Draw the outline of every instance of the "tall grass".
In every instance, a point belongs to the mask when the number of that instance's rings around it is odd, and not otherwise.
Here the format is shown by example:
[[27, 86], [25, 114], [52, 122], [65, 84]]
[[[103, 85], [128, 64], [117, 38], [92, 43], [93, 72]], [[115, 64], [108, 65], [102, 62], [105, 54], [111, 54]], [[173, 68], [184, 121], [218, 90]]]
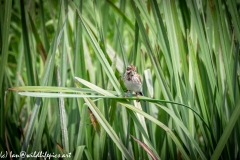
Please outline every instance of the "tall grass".
[[[71, 159], [202, 159], [240, 159], [238, 134], [240, 134], [240, 70], [239, 45], [240, 39], [239, 2], [233, 0], [219, 1], [203, 1], [187, 0], [183, 1], [165, 0], [154, 0], [144, 1], [140, 0], [100, 1], [67, 0], [55, 1], [15, 1], [5, 0], [0, 4], [1, 32], [0, 80], [1, 88], [0, 92], [1, 112], [0, 134], [1, 139], [0, 148], [2, 153], [11, 152], [17, 154], [24, 150], [28, 154], [40, 151], [64, 155], [70, 155]], [[142, 78], [144, 96], [136, 97], [133, 93], [129, 97], [125, 96], [126, 89], [122, 81], [123, 72], [128, 64], [134, 64]], [[140, 100], [139, 104], [136, 99]]]

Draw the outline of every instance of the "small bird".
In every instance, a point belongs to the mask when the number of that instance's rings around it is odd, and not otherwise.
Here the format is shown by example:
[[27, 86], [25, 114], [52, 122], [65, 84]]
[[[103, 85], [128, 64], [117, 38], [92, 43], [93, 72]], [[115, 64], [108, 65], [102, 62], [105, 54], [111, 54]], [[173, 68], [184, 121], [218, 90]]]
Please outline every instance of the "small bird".
[[132, 91], [136, 93], [136, 94], [138, 98], [138, 94], [139, 95], [143, 96], [142, 89], [142, 83], [140, 75], [136, 72], [136, 67], [133, 65], [129, 65], [126, 70], [125, 74], [124, 75], [124, 84], [128, 90], [128, 91]]

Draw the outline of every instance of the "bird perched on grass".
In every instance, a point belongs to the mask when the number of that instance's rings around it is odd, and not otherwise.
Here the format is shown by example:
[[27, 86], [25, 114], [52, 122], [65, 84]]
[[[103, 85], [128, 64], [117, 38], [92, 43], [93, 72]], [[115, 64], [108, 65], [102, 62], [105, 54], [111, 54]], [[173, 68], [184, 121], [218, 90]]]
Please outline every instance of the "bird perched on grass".
[[139, 96], [137, 95], [139, 95], [143, 96], [142, 89], [142, 83], [140, 75], [136, 72], [136, 67], [133, 65], [129, 65], [126, 70], [125, 74], [124, 75], [124, 84], [126, 87], [128, 91], [130, 91], [135, 92], [137, 97]]

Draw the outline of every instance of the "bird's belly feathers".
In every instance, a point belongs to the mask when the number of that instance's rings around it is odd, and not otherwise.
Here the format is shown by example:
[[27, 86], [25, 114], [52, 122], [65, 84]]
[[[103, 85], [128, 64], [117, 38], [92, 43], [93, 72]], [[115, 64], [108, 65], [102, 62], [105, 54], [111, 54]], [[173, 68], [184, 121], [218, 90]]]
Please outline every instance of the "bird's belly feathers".
[[142, 88], [141, 84], [134, 83], [131, 81], [126, 80], [128, 81], [124, 82], [125, 85], [128, 90], [136, 92], [140, 92], [141, 90], [141, 86]]

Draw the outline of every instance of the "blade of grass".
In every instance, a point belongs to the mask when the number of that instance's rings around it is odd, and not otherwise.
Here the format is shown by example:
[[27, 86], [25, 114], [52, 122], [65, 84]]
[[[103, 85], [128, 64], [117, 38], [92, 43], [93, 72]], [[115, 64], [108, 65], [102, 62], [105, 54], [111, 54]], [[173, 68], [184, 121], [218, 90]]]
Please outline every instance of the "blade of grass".
[[[59, 102], [60, 118], [61, 125], [62, 137], [62, 141], [63, 147], [66, 152], [69, 152], [69, 142], [68, 137], [67, 122], [65, 107], [64, 100], [63, 98], [59, 98]], [[58, 68], [57, 70], [57, 76], [58, 82], [58, 86], [62, 86], [61, 81], [59, 70]], [[61, 92], [60, 93], [61, 95]]]
[[229, 34], [229, 30], [226, 28], [230, 26], [226, 26], [226, 17], [224, 17], [224, 11], [222, 8], [222, 3], [218, 1], [215, 1], [217, 5], [216, 6], [217, 13], [218, 27], [220, 39], [220, 46], [219, 50], [221, 50], [220, 53], [222, 53], [223, 56], [224, 68], [226, 76], [226, 78], [225, 76], [228, 86], [229, 94], [232, 105], [234, 102], [233, 94], [232, 77], [232, 68], [230, 68], [234, 65], [230, 64], [232, 55], [232, 49], [230, 49], [231, 43], [228, 38], [232, 36], [230, 35]]
[[139, 40], [139, 28], [136, 20], [135, 24], [134, 35], [135, 41], [134, 39], [134, 44], [132, 52], [130, 57], [129, 62], [133, 62], [133, 64], [136, 64], [137, 58], [137, 54], [136, 53], [138, 52]]
[[152, 76], [150, 70], [151, 69], [148, 69], [144, 71], [144, 74], [147, 86], [150, 97], [153, 97], [154, 92], [153, 91], [153, 85]]
[[153, 52], [147, 35], [142, 22], [136, 7], [133, 1], [134, 0], [131, 0], [132, 7], [133, 7], [136, 18], [139, 28], [140, 31], [143, 37], [143, 39], [148, 51], [148, 54], [149, 56], [155, 71], [156, 75], [161, 86], [162, 91], [165, 98], [165, 99], [169, 100], [173, 99], [171, 97], [171, 95], [168, 89], [167, 89], [168, 87], [166, 83], [166, 82], [163, 77], [163, 73], [157, 68], [157, 61], [156, 63], [153, 57]]
[[[53, 43], [50, 49], [50, 53], [52, 54], [48, 54], [48, 55], [45, 68], [45, 73], [42, 78], [41, 81], [41, 85], [47, 85], [47, 84], [52, 82], [52, 75], [53, 75], [55, 52], [56, 54], [57, 47], [60, 41], [62, 33], [62, 29], [60, 29], [60, 22], [58, 25], [58, 29], [55, 35]], [[32, 116], [29, 123], [27, 131], [22, 147], [21, 151], [26, 151], [33, 134], [35, 122], [37, 121], [38, 116], [41, 103], [41, 98], [37, 98], [36, 101], [35, 105], [32, 112], [33, 112]], [[47, 108], [45, 107], [48, 102], [46, 101], [43, 106], [41, 118], [40, 119], [44, 121], [42, 122], [41, 122], [36, 136], [35, 137], [33, 148], [32, 147], [33, 151], [36, 151], [37, 146], [39, 146], [42, 135], [44, 124], [46, 118]]]
[[96, 91], [97, 92], [106, 96], [111, 96], [115, 97], [116, 96], [112, 94], [105, 90], [104, 90], [101, 88], [89, 82], [77, 77], [74, 78], [79, 81], [81, 83]]
[[[141, 125], [142, 125], [142, 127], [145, 131], [147, 135], [147, 137], [149, 137], [149, 133], [148, 132], [146, 123], [145, 118], [141, 115], [137, 113], [136, 112], [137, 116], [138, 120], [139, 120]], [[140, 103], [136, 101], [134, 101], [134, 106], [140, 110], [142, 110], [142, 107]], [[143, 140], [146, 145], [150, 146], [153, 144], [150, 144], [148, 140], [143, 136]], [[149, 159], [152, 158], [150, 156], [152, 155], [148, 155]]]
[[156, 35], [160, 38], [157, 38], [161, 47], [166, 60], [167, 67], [169, 71], [170, 75], [171, 78], [173, 72], [171, 60], [170, 53], [169, 41], [167, 36], [167, 32], [164, 26], [163, 20], [160, 14], [160, 10], [156, 0], [151, 0], [150, 3], [153, 11], [153, 15], [157, 26], [158, 35]]
[[[88, 79], [87, 73], [86, 66], [87, 61], [85, 61], [86, 57], [85, 56], [85, 52], [83, 42], [83, 38], [84, 36], [83, 31], [83, 27], [79, 20], [78, 15], [76, 12], [74, 16], [76, 29], [75, 40], [74, 60], [74, 76], [81, 77], [84, 79]], [[86, 125], [87, 121], [88, 112], [87, 107], [84, 103], [83, 99], [77, 99], [77, 106], [79, 111], [80, 119], [79, 127], [77, 137], [76, 146], [84, 145], [85, 135], [86, 134], [81, 134], [84, 129], [86, 128], [87, 124]], [[77, 1], [79, 0], [77, 0], [75, 1], [79, 9], [80, 13], [82, 13], [83, 9], [83, 0]], [[72, 136], [73, 138], [76, 136]], [[76, 82], [75, 85], [77, 86]], [[82, 89], [81, 87], [80, 90]]]
[[23, 41], [24, 45], [25, 59], [27, 74], [28, 84], [31, 85], [35, 85], [35, 76], [33, 76], [37, 74], [34, 74], [34, 70], [32, 69], [34, 69], [33, 64], [35, 64], [31, 61], [33, 61], [32, 56], [32, 52], [30, 50], [29, 35], [28, 31], [29, 31], [27, 22], [26, 21], [25, 8], [24, 4], [25, 5], [23, 0], [20, 1], [21, 9], [21, 17], [22, 23]]
[[3, 110], [5, 110], [3, 106], [4, 106], [4, 89], [1, 87], [5, 86], [3, 82], [4, 76], [6, 70], [6, 66], [8, 58], [9, 36], [10, 22], [11, 18], [12, 4], [12, 0], [8, 0], [10, 1], [5, 1], [4, 10], [3, 24], [0, 25], [2, 25], [1, 32], [2, 37], [0, 38], [2, 39], [1, 58], [0, 76], [0, 84], [1, 88], [0, 95], [1, 110], [0, 108], [1, 113], [0, 132], [0, 137], [4, 137], [4, 133], [5, 127], [4, 120], [5, 114], [4, 116], [5, 111]]
[[150, 155], [153, 160], [159, 160], [159, 159], [149, 147], [145, 144], [136, 138], [132, 136], [131, 136], [137, 143], [143, 147], [146, 152]]
[[105, 56], [102, 50], [97, 42], [96, 38], [95, 38], [90, 30], [90, 29], [87, 25], [80, 12], [76, 6], [73, 2], [69, 1], [70, 6], [75, 10], [77, 10], [78, 14], [84, 28], [87, 33], [88, 37], [89, 38], [94, 50], [96, 55], [97, 55], [98, 59], [99, 60], [107, 75], [115, 90], [117, 91], [118, 95], [121, 95], [123, 91], [121, 90], [120, 85], [117, 79], [114, 74], [114, 73]]
[[88, 121], [86, 121], [88, 113], [88, 107], [84, 103], [82, 109], [80, 109], [80, 105], [79, 105], [80, 103], [79, 101], [81, 100], [79, 99], [76, 101], [78, 102], [80, 115], [81, 119], [80, 121], [78, 133], [77, 142], [76, 144], [79, 145], [85, 144], [84, 143], [85, 134], [80, 134], [86, 127], [87, 124], [85, 123]]
[[120, 99], [127, 100], [125, 99], [134, 100], [143, 100], [151, 102], [162, 103], [168, 103], [185, 107], [188, 109], [189, 109], [195, 113], [202, 121], [208, 129], [209, 130], [210, 130], [209, 127], [202, 117], [201, 118], [200, 114], [190, 107], [184, 104], [178, 103], [173, 101], [157, 100], [159, 99], [144, 98], [133, 96], [123, 97], [117, 96], [119, 97], [114, 96], [110, 96], [96, 95], [90, 95], [72, 94], [68, 94], [50, 93], [45, 93], [27, 92], [19, 92], [20, 96], [21, 95], [32, 97], [40, 97], [57, 98], [61, 97], [70, 98], [82, 97], [101, 98], [105, 98]]
[[116, 21], [115, 19], [116, 24], [117, 32], [117, 34], [119, 43], [122, 56], [122, 57], [124, 64], [124, 69], [125, 71], [128, 65], [127, 58], [124, 50], [122, 38], [120, 35], [119, 25]]
[[161, 157], [159, 156], [157, 151], [156, 150], [154, 146], [153, 148], [152, 142], [153, 144], [152, 139], [151, 141], [145, 130], [143, 127], [143, 126], [137, 117], [134, 113], [133, 111], [129, 110], [128, 111], [128, 112], [133, 120], [135, 125], [137, 129], [138, 130], [140, 131], [142, 135], [145, 140], [145, 141], [148, 146], [154, 153], [159, 159]]
[[[156, 58], [154, 58], [155, 56], [153, 52], [153, 50], [150, 43], [149, 38], [145, 29], [143, 25], [143, 23], [140, 16], [138, 11], [135, 5], [133, 0], [131, 0], [132, 7], [134, 11], [139, 28], [141, 35], [142, 33], [143, 41], [148, 52], [148, 56], [150, 59], [156, 75], [156, 77], [158, 81], [160, 86], [160, 90], [161, 90], [163, 95], [166, 100], [173, 101], [173, 97], [170, 91], [170, 89], [166, 81], [165, 77], [163, 73], [163, 71]], [[175, 115], [176, 113], [180, 118], [180, 114], [179, 111], [175, 108], [176, 107], [172, 108], [173, 106], [169, 104], [168, 106], [175, 111]], [[178, 126], [176, 126], [178, 131], [180, 135], [183, 135], [182, 132]], [[135, 3], [138, 3], [136, 0]], [[180, 137], [183, 138], [185, 137]]]
[[[208, 127], [210, 123], [209, 120], [209, 114], [208, 109], [206, 104], [207, 104], [204, 94], [203, 84], [200, 77], [200, 73], [198, 65], [196, 56], [194, 52], [191, 40], [189, 40], [189, 44], [188, 44], [190, 49], [189, 54], [189, 60], [194, 71], [193, 74], [194, 79], [196, 88], [198, 95], [198, 96], [200, 103], [200, 109], [202, 113], [204, 120], [207, 124]], [[210, 132], [205, 132], [207, 133], [203, 133], [210, 139]], [[211, 141], [206, 142], [211, 144], [210, 145], [212, 148], [213, 146], [213, 142]]]
[[44, 41], [44, 48], [45, 48], [47, 53], [48, 53], [50, 46], [49, 47], [49, 42], [47, 37], [47, 33], [45, 23], [45, 17], [43, 4], [43, 0], [40, 0], [40, 4], [39, 2], [40, 8], [41, 22], [42, 25], [41, 25], [43, 32], [44, 39], [43, 37]]
[[128, 17], [118, 8], [116, 6], [112, 1], [108, 0], [107, 0], [107, 4], [108, 2], [112, 8], [120, 15], [123, 19], [130, 27], [131, 28], [133, 29], [134, 27], [134, 25]]
[[34, 37], [36, 41], [39, 53], [40, 53], [43, 63], [45, 63], [47, 57], [45, 48], [44, 47], [37, 31], [36, 26], [35, 26], [31, 16], [29, 12], [28, 16], [30, 21], [32, 32], [33, 30]]
[[237, 8], [237, 1], [232, 0], [228, 0], [227, 3], [228, 6], [229, 4], [229, 8], [228, 11], [230, 12], [232, 20], [234, 31], [236, 34], [236, 36], [238, 40], [239, 43], [240, 41], [240, 23], [238, 19], [239, 15]]
[[233, 129], [236, 124], [238, 119], [239, 119], [240, 113], [240, 100], [238, 100], [238, 103], [237, 101], [236, 106], [232, 114], [228, 123], [221, 136], [220, 140], [219, 140], [217, 145], [211, 157], [211, 160], [214, 160], [219, 159], [219, 158], [221, 155], [223, 149], [227, 143], [228, 140], [231, 134]]
[[203, 62], [206, 67], [207, 72], [210, 83], [211, 89], [211, 93], [213, 93], [214, 89], [216, 86], [215, 73], [212, 61], [211, 53], [209, 47], [207, 37], [205, 37], [205, 34], [202, 25], [202, 21], [201, 21], [199, 13], [196, 11], [198, 11], [197, 6], [197, 2], [195, 1], [189, 1], [188, 6], [190, 10], [191, 16], [191, 24], [197, 34], [200, 46], [201, 51], [203, 55]]
[[191, 143], [194, 148], [195, 149], [197, 150], [202, 160], [203, 159], [207, 160], [207, 159], [203, 152], [196, 141], [195, 141], [193, 136], [192, 136], [188, 130], [184, 125], [180, 119], [169, 109], [165, 107], [161, 106], [163, 105], [156, 104], [156, 106], [161, 107], [161, 109], [162, 109], [168, 113], [173, 119], [175, 121], [176, 125], [180, 126], [181, 128], [189, 139], [190, 139]]
[[[84, 49], [83, 44], [83, 27], [81, 23], [79, 23], [80, 19], [79, 21], [78, 17], [76, 13], [76, 27], [77, 29], [76, 34], [76, 38], [74, 54], [74, 70], [75, 76], [81, 77], [83, 78], [87, 78], [86, 68], [85, 63]], [[82, 14], [83, 1], [81, 0], [79, 2], [79, 12]]]
[[110, 125], [106, 120], [102, 114], [93, 102], [88, 98], [84, 98], [85, 101], [91, 110], [98, 121], [108, 134], [115, 143], [117, 147], [118, 147], [122, 154], [126, 159], [133, 159], [132, 157], [125, 146], [123, 145], [117, 135], [114, 131], [112, 127]]
[[[97, 93], [97, 92], [92, 90], [92, 89], [87, 88], [83, 88], [67, 87], [63, 87], [47, 86], [19, 86], [21, 87], [16, 87], [10, 88], [7, 90], [19, 91], [17, 92], [25, 91], [42, 92], [64, 92], [69, 93], [67, 92], [83, 93]], [[115, 94], [117, 93], [114, 91], [109, 91], [110, 93]]]
[[85, 146], [78, 146], [76, 149], [76, 154], [75, 152], [74, 160], [78, 160], [82, 158], [83, 152], [85, 148]]
[[166, 132], [172, 139], [175, 143], [178, 148], [181, 152], [183, 156], [185, 159], [189, 159], [188, 155], [185, 151], [182, 145], [178, 139], [171, 130], [170, 128], [169, 128], [165, 125], [153, 117], [140, 110], [133, 106], [128, 104], [123, 103], [119, 103], [122, 105], [140, 114], [146, 118], [153, 122], [159, 126], [164, 130], [166, 131]]
[[[3, 24], [2, 31], [5, 31], [3, 32], [2, 33], [2, 45], [1, 56], [1, 60], [0, 77], [0, 85], [2, 85], [5, 71], [8, 57], [9, 37], [9, 33], [11, 18], [12, 2], [12, 0], [10, 0], [5, 2], [4, 11]], [[2, 94], [2, 91], [1, 92]], [[2, 95], [1, 96], [2, 98]]]

